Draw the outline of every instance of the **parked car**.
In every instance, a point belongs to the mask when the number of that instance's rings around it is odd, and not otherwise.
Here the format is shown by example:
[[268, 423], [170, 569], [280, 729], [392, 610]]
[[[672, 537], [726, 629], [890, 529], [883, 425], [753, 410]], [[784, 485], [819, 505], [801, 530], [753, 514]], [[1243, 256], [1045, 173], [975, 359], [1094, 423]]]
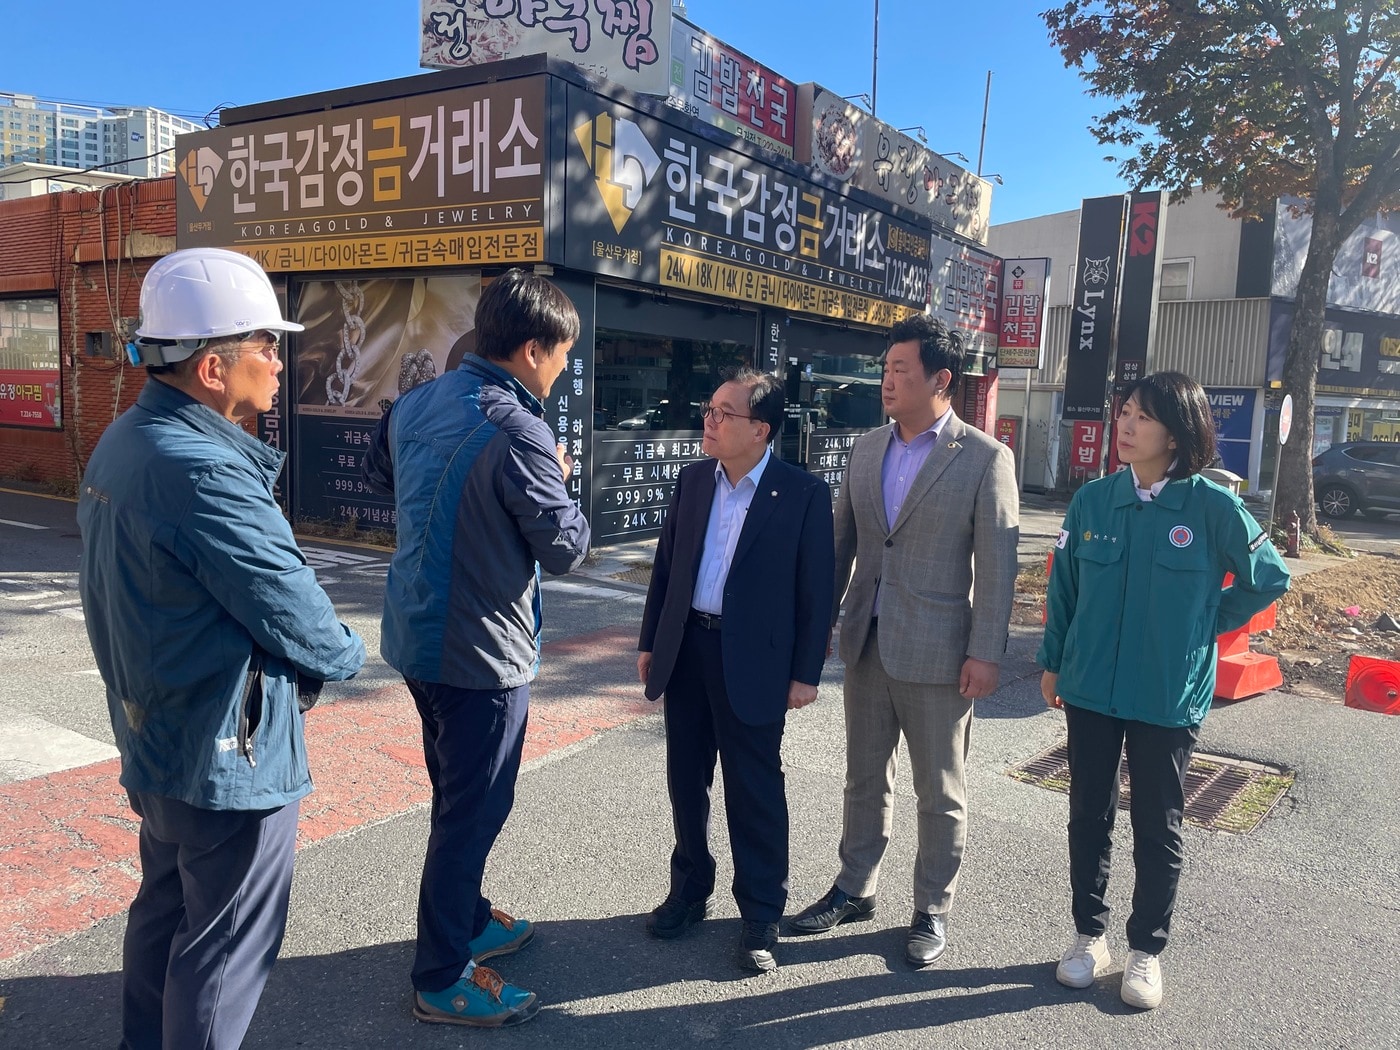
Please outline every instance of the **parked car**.
[[1344, 519], [1358, 512], [1378, 517], [1391, 512], [1400, 513], [1400, 443], [1379, 441], [1341, 443], [1333, 446], [1312, 460], [1315, 500], [1327, 518]]

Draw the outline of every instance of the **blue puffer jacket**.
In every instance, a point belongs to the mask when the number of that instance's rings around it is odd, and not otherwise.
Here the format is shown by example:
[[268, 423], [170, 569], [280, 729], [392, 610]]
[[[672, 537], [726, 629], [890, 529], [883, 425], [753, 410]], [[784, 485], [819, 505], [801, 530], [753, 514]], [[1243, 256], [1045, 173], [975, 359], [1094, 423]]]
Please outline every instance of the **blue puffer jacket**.
[[366, 659], [359, 635], [339, 621], [271, 495], [284, 456], [210, 409], [160, 380], [150, 379], [133, 407], [106, 430], [91, 458], [81, 486], [78, 515], [83, 541], [80, 588], [88, 633], [104, 683], [126, 788], [168, 796], [197, 807], [219, 810], [261, 810], [283, 806], [311, 791], [296, 679], [341, 680], [353, 677]]
[[483, 358], [468, 356], [457, 369], [400, 395], [382, 421], [362, 465], [367, 482], [396, 498], [398, 546], [388, 574], [381, 645], [383, 659], [408, 678], [468, 689], [511, 689], [532, 681], [537, 671], [541, 616], [538, 569], [564, 575], [583, 561], [591, 535], [583, 514], [569, 496], [540, 401], [507, 372]]

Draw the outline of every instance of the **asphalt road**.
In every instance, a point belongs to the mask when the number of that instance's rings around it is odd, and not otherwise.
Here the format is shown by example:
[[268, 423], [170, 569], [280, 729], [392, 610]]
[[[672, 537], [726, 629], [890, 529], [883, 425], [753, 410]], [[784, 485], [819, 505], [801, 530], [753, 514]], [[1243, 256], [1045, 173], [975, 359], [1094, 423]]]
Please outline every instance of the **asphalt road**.
[[[1111, 942], [1118, 963], [1088, 991], [1070, 992], [1054, 982], [1053, 965], [1070, 933], [1065, 868], [1065, 797], [1014, 781], [1005, 772], [1063, 739], [1062, 717], [1042, 706], [1032, 659], [1038, 631], [1016, 628], [998, 693], [977, 706], [971, 761], [972, 833], [945, 958], [921, 973], [901, 962], [913, 860], [912, 790], [903, 769], [876, 921], [780, 945], [778, 974], [743, 980], [728, 958], [739, 930], [734, 902], [721, 890], [717, 915], [676, 943], [648, 939], [643, 915], [664, 896], [669, 839], [660, 718], [632, 684], [640, 592], [611, 578], [636, 552], [618, 551], [546, 590], [546, 649], [515, 811], [492, 857], [486, 884], [498, 905], [540, 922], [537, 942], [499, 967], [508, 979], [537, 991], [545, 1009], [527, 1026], [489, 1034], [421, 1025], [410, 1018], [408, 982], [417, 878], [426, 835], [426, 785], [407, 693], [376, 656], [355, 681], [330, 687], [308, 722], [318, 788], [305, 810], [288, 937], [245, 1045], [258, 1048], [434, 1048], [474, 1046], [671, 1047], [1113, 1047], [1397, 1048], [1400, 1039], [1394, 963], [1400, 944], [1400, 721], [1278, 693], [1218, 708], [1204, 724], [1203, 749], [1288, 767], [1298, 778], [1283, 806], [1247, 837], [1188, 828], [1186, 867], [1172, 944], [1164, 957], [1167, 1003], [1148, 1015], [1129, 1010], [1117, 998], [1132, 849], [1121, 820]], [[72, 504], [0, 492], [0, 1045], [38, 1050], [115, 1044], [123, 910], [135, 885], [133, 826], [122, 814], [100, 681], [93, 673], [75, 590], [78, 548]], [[844, 768], [840, 661], [831, 661], [816, 704], [790, 717], [784, 747], [792, 821], [792, 912], [826, 891], [835, 872]], [[307, 539], [303, 542], [342, 615], [376, 648], [383, 552]], [[1028, 506], [1022, 562], [1040, 560], [1062, 508]], [[714, 829], [723, 887], [730, 872], [722, 820]]]

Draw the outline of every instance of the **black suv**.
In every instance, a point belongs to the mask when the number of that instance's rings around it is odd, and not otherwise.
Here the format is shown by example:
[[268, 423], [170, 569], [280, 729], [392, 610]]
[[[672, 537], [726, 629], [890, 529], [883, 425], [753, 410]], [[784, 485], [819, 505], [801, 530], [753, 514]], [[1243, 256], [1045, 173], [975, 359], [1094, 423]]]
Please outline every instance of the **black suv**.
[[1352, 516], [1358, 510], [1370, 516], [1378, 517], [1390, 512], [1400, 513], [1400, 442], [1370, 441], [1341, 443], [1333, 446], [1312, 460], [1315, 500], [1327, 518], [1342, 519]]

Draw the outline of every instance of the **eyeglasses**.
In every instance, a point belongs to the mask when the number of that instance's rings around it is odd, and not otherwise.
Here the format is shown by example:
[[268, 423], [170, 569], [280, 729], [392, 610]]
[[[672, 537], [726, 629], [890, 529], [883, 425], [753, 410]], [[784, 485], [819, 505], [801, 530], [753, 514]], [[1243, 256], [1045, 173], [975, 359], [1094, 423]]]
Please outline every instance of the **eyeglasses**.
[[755, 417], [731, 412], [719, 406], [711, 404], [704, 407], [701, 415], [718, 425], [722, 425], [727, 418], [738, 418], [752, 421]]
[[[256, 353], [271, 361], [277, 359], [280, 343], [280, 334], [269, 330], [260, 330], [252, 333], [247, 337], [241, 340], [238, 348], [230, 352], [239, 354]], [[242, 348], [248, 344], [258, 344], [246, 349]]]

